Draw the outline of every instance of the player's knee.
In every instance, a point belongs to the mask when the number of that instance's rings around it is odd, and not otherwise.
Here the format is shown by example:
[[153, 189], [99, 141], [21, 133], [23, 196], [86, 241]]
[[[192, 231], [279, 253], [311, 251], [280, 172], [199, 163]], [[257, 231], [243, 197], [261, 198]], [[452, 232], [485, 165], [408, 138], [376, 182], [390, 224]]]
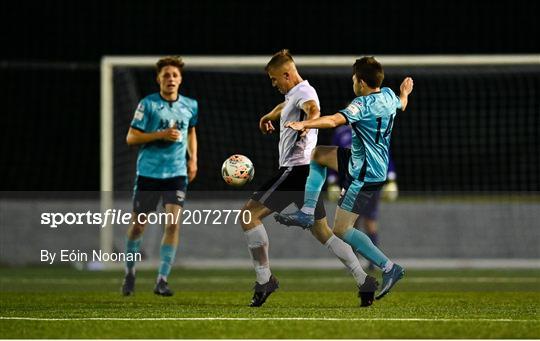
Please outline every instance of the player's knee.
[[240, 219], [241, 225], [244, 231], [250, 230], [250, 229], [255, 227], [261, 223], [260, 218], [257, 214], [257, 212], [249, 209], [245, 209], [244, 211], [243, 209], [240, 215], [242, 217], [248, 217], [250, 218], [246, 220], [244, 219]]
[[311, 155], [311, 160], [318, 162], [320, 162], [321, 161], [324, 154], [323, 149], [319, 146], [318, 146], [314, 148]]
[[316, 221], [312, 229], [311, 230], [312, 235], [322, 244], [324, 244], [330, 239], [333, 234], [326, 221], [326, 219], [321, 219]]
[[242, 213], [246, 211], [250, 211], [251, 213], [252, 208], [251, 201], [247, 201], [249, 202], [245, 203], [241, 209]]
[[334, 227], [333, 231], [334, 235], [335, 235], [341, 239], [342, 239], [346, 232], [350, 227], [340, 226], [338, 225]]
[[164, 225], [166, 226], [164, 227], [165, 231], [164, 231], [166, 235], [175, 235], [179, 230], [179, 225], [174, 223], [169, 223]]
[[143, 224], [135, 222], [132, 226], [129, 232], [129, 237], [133, 238], [137, 238], [141, 236], [144, 232], [145, 226], [145, 224]]
[[240, 216], [241, 217], [249, 217], [249, 219], [239, 219], [242, 227], [244, 231], [246, 231], [260, 224], [260, 214], [258, 210], [257, 210], [248, 202], [249, 203], [245, 204], [241, 211]]
[[376, 233], [377, 231], [377, 224], [375, 220], [367, 219], [366, 218], [365, 225], [365, 231], [370, 234], [372, 233]]

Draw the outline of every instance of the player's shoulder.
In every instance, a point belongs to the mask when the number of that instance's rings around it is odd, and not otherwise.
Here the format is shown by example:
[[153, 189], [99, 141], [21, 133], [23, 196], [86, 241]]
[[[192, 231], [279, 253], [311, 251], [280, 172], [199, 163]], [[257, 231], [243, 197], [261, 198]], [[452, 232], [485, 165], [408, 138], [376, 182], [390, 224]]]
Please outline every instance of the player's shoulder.
[[198, 103], [196, 99], [189, 97], [181, 95], [179, 95], [182, 102], [182, 103], [191, 108], [196, 108], [198, 107]]
[[144, 105], [148, 105], [149, 106], [162, 102], [162, 98], [160, 97], [159, 93], [152, 93], [141, 99], [140, 103]]
[[366, 103], [368, 99], [367, 96], [356, 96], [351, 102], [351, 104], [355, 105], [360, 108], [365, 107]]
[[359, 96], [355, 98], [354, 98], [346, 108], [342, 111], [354, 116], [364, 111], [365, 106], [365, 97], [363, 96]]
[[305, 80], [300, 83], [297, 86], [293, 94], [293, 98], [302, 99], [307, 99], [318, 100], [318, 96], [317, 92], [313, 86], [311, 86], [307, 80]]
[[159, 93], [153, 93], [142, 98], [139, 102], [137, 110], [144, 112], [146, 111], [147, 112], [152, 110], [161, 100]]
[[159, 93], [156, 92], [148, 95], [141, 100], [141, 101], [148, 102], [155, 102], [162, 101], [162, 99]]
[[391, 88], [387, 87], [383, 87], [382, 89], [381, 87], [381, 93], [382, 93], [387, 96], [393, 97], [397, 97], [395, 93]]
[[315, 88], [307, 81], [309, 80], [305, 80], [298, 84], [298, 92], [304, 92], [315, 93], [316, 95], [316, 91]]

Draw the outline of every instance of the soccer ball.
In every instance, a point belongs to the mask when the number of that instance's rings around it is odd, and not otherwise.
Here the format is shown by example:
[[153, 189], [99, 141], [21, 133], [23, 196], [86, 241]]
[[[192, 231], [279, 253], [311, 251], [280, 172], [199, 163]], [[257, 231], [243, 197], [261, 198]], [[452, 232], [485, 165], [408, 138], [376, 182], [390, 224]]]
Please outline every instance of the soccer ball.
[[225, 160], [222, 166], [222, 176], [225, 182], [229, 185], [237, 187], [242, 186], [253, 179], [254, 175], [254, 167], [250, 159], [243, 155], [238, 154], [234, 154]]

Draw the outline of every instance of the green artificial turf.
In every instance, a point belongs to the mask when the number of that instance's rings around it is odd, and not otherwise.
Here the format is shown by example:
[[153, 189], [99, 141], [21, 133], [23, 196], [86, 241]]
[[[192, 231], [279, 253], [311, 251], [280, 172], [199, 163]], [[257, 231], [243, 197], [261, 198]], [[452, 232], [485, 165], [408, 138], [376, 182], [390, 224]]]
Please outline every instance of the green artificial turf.
[[137, 276], [136, 296], [122, 297], [119, 290], [124, 273], [108, 271], [99, 272], [79, 271], [69, 268], [0, 268], [0, 329], [2, 338], [98, 338], [107, 339], [130, 338], [144, 339], [157, 338], [312, 338], [468, 338], [519, 338], [540, 339], [540, 270], [473, 270], [407, 271], [406, 276], [389, 295], [368, 308], [359, 308], [355, 284], [344, 270], [273, 270], [280, 281], [280, 289], [260, 308], [248, 308], [254, 277], [251, 270], [196, 270], [174, 269], [169, 279], [171, 288], [177, 292], [173, 297], [158, 297], [152, 293], [155, 272], [138, 271]]

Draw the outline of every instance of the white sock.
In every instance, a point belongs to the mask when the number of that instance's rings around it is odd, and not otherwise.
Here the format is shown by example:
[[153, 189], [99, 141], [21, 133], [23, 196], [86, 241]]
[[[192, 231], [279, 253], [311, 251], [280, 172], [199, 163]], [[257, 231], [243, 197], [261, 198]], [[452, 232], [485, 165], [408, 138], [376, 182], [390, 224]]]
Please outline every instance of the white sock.
[[269, 242], [265, 227], [261, 224], [253, 228], [244, 232], [250, 253], [254, 266], [256, 274], [256, 281], [260, 284], [264, 284], [269, 281], [271, 274], [269, 263], [268, 250]]
[[391, 261], [389, 259], [382, 269], [382, 271], [386, 273], [387, 272], [391, 271], [391, 270], [393, 267], [394, 263]]
[[302, 212], [307, 214], [310, 215], [314, 215], [315, 208], [311, 207], [309, 207], [303, 206], [301, 209]]
[[128, 274], [130, 274], [135, 275], [136, 269], [135, 271], [135, 267], [131, 267], [131, 268], [126, 267], [125, 269], [125, 273]]
[[350, 246], [339, 238], [334, 235], [332, 235], [324, 245], [345, 265], [356, 281], [358, 285], [362, 285], [365, 281], [367, 275], [362, 268], [360, 263], [356, 255]]
[[271, 276], [271, 272], [269, 267], [267, 266], [255, 266], [256, 278], [256, 280], [259, 284], [263, 284], [268, 283]]
[[167, 276], [162, 276], [164, 275], [159, 274], [157, 278], [156, 283], [159, 282], [162, 278], [166, 283], [167, 281]]

